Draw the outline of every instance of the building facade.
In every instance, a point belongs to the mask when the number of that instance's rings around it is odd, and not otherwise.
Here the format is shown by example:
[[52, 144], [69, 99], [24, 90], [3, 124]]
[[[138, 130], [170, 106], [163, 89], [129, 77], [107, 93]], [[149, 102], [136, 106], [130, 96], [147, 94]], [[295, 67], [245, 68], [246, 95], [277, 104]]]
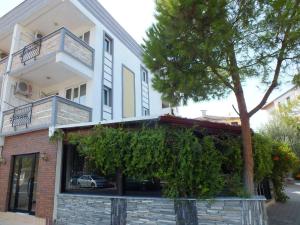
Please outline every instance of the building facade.
[[62, 152], [62, 143], [49, 143], [49, 138], [58, 126], [79, 126], [83, 124], [98, 124], [104, 121], [123, 121], [161, 115], [169, 112], [169, 109], [163, 109], [160, 94], [153, 89], [151, 83], [152, 76], [142, 61], [142, 49], [136, 42], [96, 0], [27, 0], [0, 18], [0, 71], [1, 111], [0, 166], [0, 210], [27, 213], [52, 220], [55, 216], [55, 193], [59, 193], [59, 186]]
[[280, 105], [285, 105], [289, 102], [298, 99], [300, 95], [300, 88], [295, 86], [294, 86], [271, 101], [263, 107], [263, 110], [265, 110], [269, 113], [271, 113], [279, 109]]

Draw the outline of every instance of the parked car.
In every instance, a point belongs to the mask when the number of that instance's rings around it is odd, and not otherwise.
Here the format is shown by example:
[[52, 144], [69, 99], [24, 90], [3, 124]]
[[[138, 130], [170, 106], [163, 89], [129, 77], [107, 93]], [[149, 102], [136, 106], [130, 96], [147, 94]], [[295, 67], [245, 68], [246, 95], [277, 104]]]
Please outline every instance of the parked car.
[[78, 180], [80, 176], [76, 175], [78, 176], [72, 176], [70, 180], [70, 184], [73, 185], [78, 185]]
[[108, 183], [106, 179], [104, 177], [92, 175], [83, 175], [77, 179], [77, 184], [78, 184], [80, 188], [86, 187], [87, 188], [103, 188], [107, 187]]

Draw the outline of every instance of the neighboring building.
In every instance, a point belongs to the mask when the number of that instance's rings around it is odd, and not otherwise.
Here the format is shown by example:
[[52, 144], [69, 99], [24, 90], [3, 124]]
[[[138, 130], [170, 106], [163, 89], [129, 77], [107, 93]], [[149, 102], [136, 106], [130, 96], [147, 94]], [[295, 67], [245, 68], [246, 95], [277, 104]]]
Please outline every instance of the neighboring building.
[[1, 124], [0, 159], [0, 211], [14, 211], [35, 214], [39, 217], [50, 218], [55, 218], [55, 194], [60, 191], [57, 175], [60, 171], [62, 152], [62, 146], [49, 143], [49, 139], [56, 127], [64, 125], [69, 126], [88, 124], [97, 124], [103, 121], [123, 121], [170, 113], [169, 109], [162, 109], [162, 103], [160, 94], [153, 90], [151, 83], [152, 75], [142, 62], [142, 49], [133, 39], [96, 0], [27, 0], [0, 18], [0, 58]]
[[207, 111], [206, 110], [202, 110], [202, 116], [195, 119], [197, 120], [201, 120], [213, 122], [218, 123], [223, 123], [237, 126], [241, 125], [241, 122], [239, 117], [225, 116], [219, 116], [207, 115]]
[[299, 88], [295, 86], [293, 87], [276, 98], [264, 106], [262, 109], [267, 111], [268, 113], [272, 113], [273, 111], [278, 109], [280, 105], [286, 104], [290, 101], [297, 99], [300, 95], [300, 88]]

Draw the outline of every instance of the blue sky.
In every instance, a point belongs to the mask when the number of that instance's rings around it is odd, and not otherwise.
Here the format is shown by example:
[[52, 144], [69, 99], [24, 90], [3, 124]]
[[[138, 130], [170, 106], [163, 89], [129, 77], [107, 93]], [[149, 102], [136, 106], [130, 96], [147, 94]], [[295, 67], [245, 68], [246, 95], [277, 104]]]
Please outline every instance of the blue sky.
[[[154, 0], [98, 0], [112, 15], [140, 44], [145, 36], [145, 32], [151, 25], [154, 21], [154, 13], [155, 7]], [[228, 98], [219, 101], [213, 100], [215, 101], [197, 103], [189, 102], [188, 106], [182, 107], [178, 109], [181, 116], [192, 118], [201, 116], [201, 110], [208, 110], [208, 115], [232, 116], [236, 116], [232, 106], [233, 104], [237, 109], [235, 97], [231, 94]], [[258, 84], [256, 81], [253, 80], [246, 83], [245, 90], [246, 100], [248, 104], [248, 108], [250, 109], [258, 103], [262, 96], [265, 88]], [[10, 10], [22, 2], [22, 0], [2, 0], [0, 3], [0, 16], [2, 16]], [[267, 113], [260, 111], [251, 120], [251, 124], [254, 129], [259, 128], [267, 119]], [[270, 100], [274, 98], [291, 86], [289, 85], [283, 85], [280, 89], [276, 90], [271, 96]]]

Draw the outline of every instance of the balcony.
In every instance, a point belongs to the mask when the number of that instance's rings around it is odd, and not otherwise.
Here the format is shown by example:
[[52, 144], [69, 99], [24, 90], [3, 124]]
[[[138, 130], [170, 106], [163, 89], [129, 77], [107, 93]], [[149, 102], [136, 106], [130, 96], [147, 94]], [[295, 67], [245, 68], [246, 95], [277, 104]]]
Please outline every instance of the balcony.
[[4, 73], [5, 74], [7, 66], [8, 58], [7, 57], [1, 60], [0, 61], [0, 75], [1, 77]]
[[2, 127], [1, 135], [11, 135], [19, 133], [42, 129], [62, 125], [75, 124], [87, 122], [91, 122], [92, 118], [92, 109], [90, 108], [71, 101], [58, 96], [51, 96], [16, 108], [9, 110], [3, 112], [3, 116]]
[[37, 84], [43, 86], [48, 86], [74, 78], [74, 75], [86, 79], [91, 79], [93, 75], [94, 63], [94, 49], [65, 28], [62, 28], [29, 44], [19, 51], [13, 54], [11, 67], [10, 71], [10, 75], [24, 79], [29, 81], [33, 81]]

